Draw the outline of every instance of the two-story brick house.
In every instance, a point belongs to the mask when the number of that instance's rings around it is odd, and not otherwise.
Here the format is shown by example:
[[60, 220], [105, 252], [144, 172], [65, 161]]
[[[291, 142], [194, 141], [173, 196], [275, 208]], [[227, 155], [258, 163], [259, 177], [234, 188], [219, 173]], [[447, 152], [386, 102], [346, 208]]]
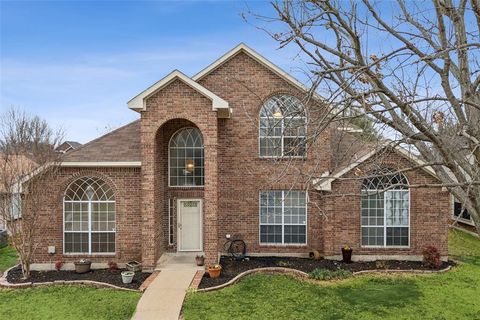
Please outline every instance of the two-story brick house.
[[[146, 269], [153, 269], [164, 252], [194, 252], [206, 254], [207, 262], [215, 262], [228, 235], [238, 234], [246, 241], [248, 255], [304, 255], [314, 248], [327, 257], [339, 258], [342, 245], [352, 246], [355, 259], [420, 259], [424, 246], [435, 245], [444, 259], [447, 255], [447, 231], [451, 205], [449, 194], [440, 188], [409, 188], [408, 184], [427, 184], [436, 182], [433, 171], [427, 167], [391, 174], [421, 160], [399, 148], [355, 148], [356, 152], [343, 150], [339, 135], [349, 134], [349, 128], [329, 127], [313, 138], [309, 133], [327, 112], [319, 97], [309, 97], [305, 88], [289, 75], [242, 43], [191, 78], [178, 71], [174, 71], [129, 101], [127, 106], [139, 114], [140, 119], [88, 143], [62, 157], [61, 169], [44, 199], [44, 218], [49, 221], [36, 254], [34, 268], [45, 268], [52, 261], [60, 259], [70, 263], [77, 259], [88, 257], [95, 263], [141, 261]], [[358, 172], [372, 173], [370, 179], [357, 179]], [[55, 253], [48, 253], [48, 247], [55, 247]], [[388, 190], [384, 192], [364, 193], [373, 190]]]

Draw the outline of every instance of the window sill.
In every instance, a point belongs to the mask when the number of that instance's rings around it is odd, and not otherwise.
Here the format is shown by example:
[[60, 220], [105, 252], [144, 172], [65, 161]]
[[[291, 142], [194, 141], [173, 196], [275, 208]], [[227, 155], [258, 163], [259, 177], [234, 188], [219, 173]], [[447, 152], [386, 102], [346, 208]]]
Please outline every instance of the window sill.
[[64, 256], [73, 257], [83, 257], [81, 258], [90, 257], [109, 257], [116, 256], [116, 253], [90, 253], [92, 254], [86, 253], [63, 253]]
[[376, 250], [381, 249], [388, 250], [392, 249], [397, 250], [408, 250], [412, 248], [409, 246], [362, 246], [359, 248], [366, 249]]
[[307, 157], [300, 156], [294, 157], [295, 156], [287, 157], [289, 156], [284, 157], [266, 156], [259, 156], [258, 159], [263, 160], [272, 160], [286, 162], [284, 161], [289, 161], [293, 160], [294, 161], [306, 161], [307, 159]]
[[262, 247], [270, 247], [268, 248], [275, 247], [282, 248], [287, 247], [291, 248], [293, 247], [304, 248], [308, 246], [305, 242], [305, 244], [278, 244], [260, 243], [259, 246]]

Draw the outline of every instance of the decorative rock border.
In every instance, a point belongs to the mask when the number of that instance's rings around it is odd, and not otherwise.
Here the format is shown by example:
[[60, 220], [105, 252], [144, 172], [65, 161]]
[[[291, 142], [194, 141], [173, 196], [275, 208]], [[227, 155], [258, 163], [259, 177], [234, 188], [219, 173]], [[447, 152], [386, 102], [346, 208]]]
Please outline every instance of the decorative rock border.
[[118, 290], [128, 291], [133, 292], [143, 292], [158, 274], [158, 272], [154, 273], [147, 278], [142, 284], [139, 289], [133, 289], [129, 288], [121, 287], [107, 283], [89, 280], [58, 280], [47, 282], [35, 282], [13, 283], [8, 282], [7, 277], [9, 271], [19, 266], [20, 265], [15, 265], [5, 271], [2, 277], [0, 277], [0, 288], [16, 289], [34, 287], [52, 286], [61, 285], [85, 285], [90, 286], [96, 288], [108, 288]]
[[[278, 267], [269, 267], [265, 268], [259, 268], [248, 270], [239, 274], [227, 282], [213, 287], [198, 289], [202, 277], [205, 272], [198, 270], [190, 286], [191, 289], [197, 292], [207, 292], [219, 290], [232, 285], [238, 282], [243, 278], [248, 275], [256, 273], [265, 274], [274, 274], [278, 273], [285, 274], [290, 274], [299, 278], [308, 279], [309, 277], [308, 273], [295, 269]], [[451, 270], [452, 266], [450, 265], [445, 268], [438, 270], [421, 270], [417, 269], [403, 270], [391, 270], [385, 269], [363, 270], [351, 273], [354, 276], [358, 276], [366, 274], [385, 273], [416, 273], [425, 274], [442, 273]]]

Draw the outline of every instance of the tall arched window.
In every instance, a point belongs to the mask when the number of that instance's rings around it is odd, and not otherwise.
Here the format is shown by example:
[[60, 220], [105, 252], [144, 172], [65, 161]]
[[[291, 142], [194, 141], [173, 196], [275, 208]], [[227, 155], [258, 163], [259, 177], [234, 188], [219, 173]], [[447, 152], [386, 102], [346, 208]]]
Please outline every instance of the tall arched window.
[[115, 196], [112, 189], [106, 182], [101, 179], [92, 177], [83, 177], [70, 184], [65, 193], [64, 200], [64, 253], [80, 253], [84, 254], [99, 253], [115, 253], [116, 222]]
[[368, 174], [369, 178], [365, 179], [362, 186], [361, 218], [362, 246], [409, 246], [409, 224], [410, 208], [408, 181], [404, 175], [387, 168], [373, 171]]
[[259, 141], [260, 157], [282, 157], [286, 156], [301, 157], [306, 157], [306, 130], [307, 118], [305, 109], [300, 100], [292, 96], [282, 94], [271, 97], [265, 102], [260, 111]]
[[172, 137], [169, 144], [169, 186], [204, 186], [204, 148], [202, 135], [199, 129], [195, 128], [183, 128], [176, 132]]

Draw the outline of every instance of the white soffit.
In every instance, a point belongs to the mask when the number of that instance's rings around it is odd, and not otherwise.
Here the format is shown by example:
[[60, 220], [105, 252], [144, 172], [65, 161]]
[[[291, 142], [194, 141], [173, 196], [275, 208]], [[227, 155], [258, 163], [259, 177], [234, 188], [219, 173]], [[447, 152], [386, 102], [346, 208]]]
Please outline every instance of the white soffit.
[[218, 117], [227, 118], [230, 116], [230, 110], [228, 102], [219, 97], [184, 74], [177, 70], [175, 70], [130, 100], [128, 103], [128, 108], [138, 111], [144, 111], [146, 107], [146, 99], [172, 82], [177, 79], [183, 82], [212, 101], [212, 110], [218, 112]]

